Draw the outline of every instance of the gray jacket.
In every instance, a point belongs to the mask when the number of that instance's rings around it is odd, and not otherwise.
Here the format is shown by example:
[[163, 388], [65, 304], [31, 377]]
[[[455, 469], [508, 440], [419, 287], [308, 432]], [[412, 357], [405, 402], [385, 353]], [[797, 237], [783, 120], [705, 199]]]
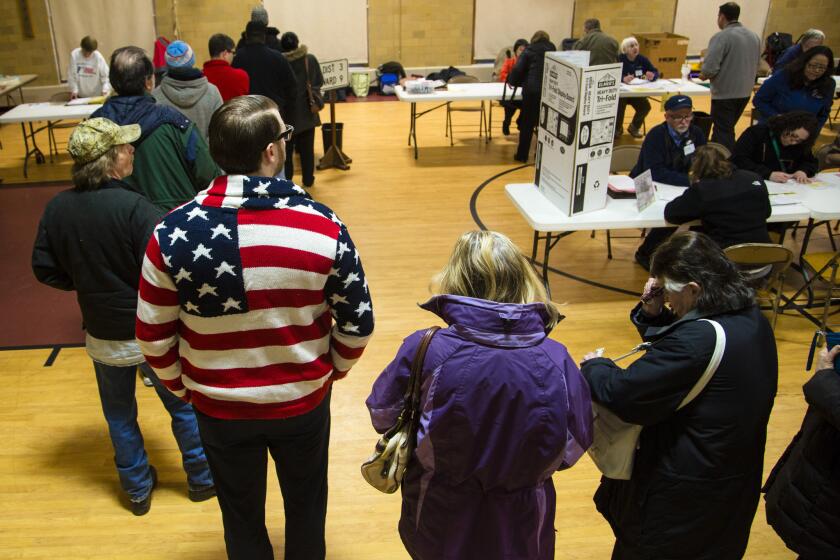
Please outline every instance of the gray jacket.
[[206, 141], [208, 140], [208, 132], [210, 119], [215, 110], [223, 104], [222, 98], [216, 86], [212, 84], [203, 76], [185, 80], [176, 79], [168, 75], [162, 79], [160, 86], [153, 91], [152, 95], [158, 103], [173, 107], [181, 112], [191, 121], [195, 123], [196, 127]]
[[761, 40], [758, 35], [745, 27], [739, 22], [732, 22], [712, 37], [702, 67], [702, 73], [710, 78], [712, 99], [728, 99], [749, 98], [752, 92], [760, 60], [761, 48]]

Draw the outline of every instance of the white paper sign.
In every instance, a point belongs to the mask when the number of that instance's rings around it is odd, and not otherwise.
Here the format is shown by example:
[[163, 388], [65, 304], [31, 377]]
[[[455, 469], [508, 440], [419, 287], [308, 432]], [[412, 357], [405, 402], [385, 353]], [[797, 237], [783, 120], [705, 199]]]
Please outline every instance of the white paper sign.
[[655, 187], [652, 178], [652, 174], [650, 168], [638, 176], [634, 178], [634, 182], [635, 186], [637, 207], [640, 213], [642, 211], [652, 204], [656, 200]]
[[324, 81], [321, 91], [327, 91], [349, 86], [350, 82], [349, 75], [349, 65], [347, 59], [339, 59], [331, 61], [321, 62], [321, 69]]

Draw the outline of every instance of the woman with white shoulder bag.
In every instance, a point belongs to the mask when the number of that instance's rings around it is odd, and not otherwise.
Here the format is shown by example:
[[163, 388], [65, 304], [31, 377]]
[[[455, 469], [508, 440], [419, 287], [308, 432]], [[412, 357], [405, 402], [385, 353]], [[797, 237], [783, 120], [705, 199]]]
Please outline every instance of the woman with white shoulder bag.
[[639, 304], [631, 311], [631, 320], [642, 335], [644, 354], [625, 369], [593, 352], [585, 356], [581, 369], [589, 384], [595, 411], [595, 441], [589, 453], [605, 475], [594, 497], [597, 508], [610, 524], [616, 537], [612, 559], [733, 560], [744, 556], [760, 493], [767, 424], [777, 388], [778, 365], [774, 335], [735, 265], [728, 260], [715, 242], [700, 232], [683, 232], [672, 236], [653, 256], [650, 276]]

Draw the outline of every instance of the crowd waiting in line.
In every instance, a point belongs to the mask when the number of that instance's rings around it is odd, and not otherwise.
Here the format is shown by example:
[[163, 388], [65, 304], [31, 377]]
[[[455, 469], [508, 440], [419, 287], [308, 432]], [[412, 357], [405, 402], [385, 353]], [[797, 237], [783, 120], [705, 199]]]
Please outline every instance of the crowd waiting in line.
[[[740, 241], [767, 241], [767, 179], [808, 181], [816, 169], [810, 147], [819, 130], [818, 115], [790, 107], [749, 128], [734, 145], [732, 161], [710, 146], [691, 120], [691, 98], [676, 95], [665, 103], [665, 122], [647, 133], [635, 173], [650, 169], [656, 180], [690, 187], [665, 209], [670, 222], [701, 219], [705, 232], [649, 234], [645, 264], [651, 275], [629, 317], [648, 347], [627, 369], [593, 351], [578, 364], [549, 334], [562, 318], [527, 258], [502, 234], [484, 231], [463, 234], [435, 283], [437, 295], [421, 306], [449, 325], [434, 335], [421, 364], [421, 427], [402, 485], [401, 539], [412, 558], [554, 558], [556, 497], [552, 474], [572, 467], [591, 446], [597, 426], [593, 403], [642, 428], [630, 480], [603, 477], [593, 500], [616, 534], [613, 558], [737, 559], [743, 557], [762, 490], [767, 496], [767, 519], [788, 546], [807, 560], [840, 556], [840, 521], [836, 506], [840, 491], [840, 378], [834, 364], [840, 348], [824, 349], [804, 394], [810, 407], [800, 432], [762, 487], [767, 425], [777, 389], [778, 368], [775, 338], [740, 271], [721, 250]], [[305, 89], [288, 84], [318, 83], [317, 62], [293, 34], [283, 33], [278, 42], [286, 57], [266, 45], [267, 16], [257, 7], [235, 52], [232, 38], [214, 34], [202, 77], [189, 44], [173, 41], [166, 50], [167, 75], [155, 91], [153, 63], [140, 47], [119, 47], [111, 56], [108, 85], [115, 94], [70, 136], [74, 188], [57, 195], [44, 209], [31, 262], [37, 279], [58, 289], [76, 290], [121, 484], [134, 515], [148, 514], [158, 477], [144, 450], [134, 393], [137, 367], [144, 369], [171, 416], [193, 502], [218, 497], [228, 558], [255, 560], [274, 557], [265, 522], [267, 454], [273, 457], [284, 500], [286, 559], [324, 559], [331, 390], [359, 360], [374, 330], [373, 306], [359, 253], [338, 215], [291, 181], [290, 151], [311, 148], [304, 133], [314, 126]], [[366, 402], [375, 430], [385, 432], [398, 420], [423, 331], [410, 334], [374, 384]], [[537, 34], [507, 71], [525, 85], [520, 122], [532, 120], [542, 55], [554, 48], [546, 34]], [[728, 4], [721, 7], [722, 43], [748, 38]], [[582, 46], [606, 56], [618, 47], [590, 22]], [[797, 68], [812, 83], [822, 50], [805, 50], [783, 72]], [[637, 43], [624, 40], [625, 62], [654, 80], [657, 70], [640, 58]], [[183, 113], [188, 88], [204, 89], [194, 119]], [[725, 55], [709, 75], [727, 76]], [[741, 98], [720, 110], [730, 117]], [[96, 44], [82, 43], [89, 57]], [[529, 153], [521, 139], [518, 155]]]

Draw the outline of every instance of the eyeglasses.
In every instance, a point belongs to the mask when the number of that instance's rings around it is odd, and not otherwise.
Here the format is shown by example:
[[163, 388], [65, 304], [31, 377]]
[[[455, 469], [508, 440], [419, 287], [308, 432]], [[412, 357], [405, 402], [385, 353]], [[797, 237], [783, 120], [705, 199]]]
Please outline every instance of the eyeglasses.
[[806, 68], [811, 70], [818, 71], [823, 71], [827, 70], [828, 66], [823, 64], [807, 63]]
[[788, 140], [790, 144], [799, 144], [805, 142], [807, 139], [807, 134], [804, 138], [800, 136], [794, 131], [786, 131], [782, 133], [782, 137]]
[[278, 136], [274, 142], [282, 140], [286, 141], [290, 140], [292, 136], [295, 128], [291, 125], [285, 125], [285, 128], [280, 132]]
[[671, 114], [666, 113], [666, 117], [671, 120], [679, 122], [687, 122], [692, 120], [693, 118], [693, 114], [689, 113], [689, 114], [683, 116], [679, 116]]

